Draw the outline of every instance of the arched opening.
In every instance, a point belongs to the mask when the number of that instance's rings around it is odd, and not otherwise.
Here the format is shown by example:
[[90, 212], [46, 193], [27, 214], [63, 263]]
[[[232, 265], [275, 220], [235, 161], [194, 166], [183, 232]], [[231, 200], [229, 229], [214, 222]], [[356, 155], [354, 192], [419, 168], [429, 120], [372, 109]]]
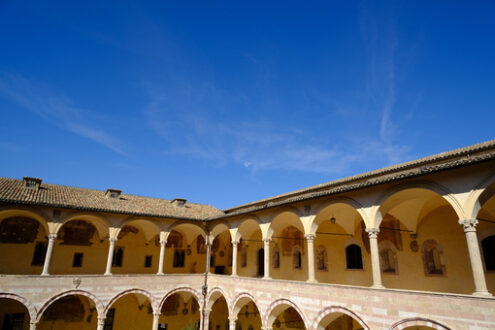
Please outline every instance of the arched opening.
[[106, 229], [99, 224], [96, 224], [93, 219], [81, 217], [66, 222], [58, 229], [56, 242], [53, 250], [53, 254], [50, 266], [50, 272], [53, 274], [100, 274], [104, 273], [108, 248], [108, 241], [104, 235], [108, 235]]
[[161, 307], [161, 314], [159, 318], [159, 329], [197, 330], [200, 330], [200, 324], [201, 314], [198, 301], [192, 293], [185, 291], [177, 292], [170, 295], [166, 298]]
[[[346, 203], [339, 201], [334, 201], [325, 206], [320, 209], [311, 225], [311, 233], [315, 235], [314, 245], [315, 247], [315, 277], [318, 282], [356, 285], [369, 286], [371, 282], [370, 259], [368, 249], [361, 253], [361, 266], [352, 264], [349, 268], [349, 254], [347, 249], [352, 243], [359, 247], [364, 245], [364, 241], [367, 237], [364, 223], [360, 214], [354, 207]], [[353, 262], [359, 259], [354, 257]]]
[[245, 296], [239, 298], [235, 303], [233, 310], [232, 317], [237, 319], [236, 320], [235, 330], [244, 329], [261, 330], [262, 322], [261, 316], [259, 310], [253, 300], [249, 296]]
[[214, 302], [211, 307], [211, 310], [209, 316], [209, 329], [215, 329], [224, 330], [222, 329], [229, 330], [229, 312], [227, 303], [224, 297], [220, 295]]
[[363, 264], [362, 257], [361, 248], [359, 245], [355, 244], [351, 244], [346, 247], [345, 251], [346, 257], [346, 266], [348, 270], [362, 270], [363, 268]]
[[225, 274], [230, 275], [232, 272], [232, 258], [231, 258], [233, 251], [230, 232], [227, 230], [225, 230], [218, 234], [217, 234], [213, 241], [211, 246], [210, 265], [210, 271], [215, 274]]
[[39, 274], [42, 270], [46, 253], [47, 241], [47, 233], [44, 226], [36, 219], [23, 214], [8, 216], [0, 221], [0, 273], [5, 274]]
[[87, 330], [96, 328], [97, 324], [98, 313], [94, 302], [86, 296], [74, 294], [61, 297], [52, 303], [44, 310], [39, 323], [37, 329], [42, 330], [49, 330], [80, 329]]
[[272, 329], [292, 329], [305, 330], [306, 328], [303, 320], [301, 316], [296, 309], [292, 307], [288, 307], [278, 312], [272, 324]]
[[0, 298], [0, 323], [1, 329], [10, 330], [18, 330], [29, 329], [30, 316], [28, 311], [25, 305], [18, 301], [13, 299], [4, 298]]
[[477, 232], [480, 242], [480, 247], [485, 271], [485, 275], [488, 291], [495, 294], [495, 182], [488, 187], [484, 191], [479, 198], [480, 208], [476, 217], [479, 222], [477, 226]]
[[168, 236], [165, 249], [164, 266], [164, 272], [173, 274], [182, 273], [204, 273], [205, 269], [206, 255], [207, 249], [206, 245], [205, 234], [202, 228], [194, 224], [188, 223], [183, 223], [173, 227]]
[[[459, 218], [453, 206], [440, 194], [432, 190], [421, 187], [407, 187], [388, 196], [380, 206], [378, 216], [375, 220], [379, 226], [378, 242], [380, 247], [380, 261], [388, 265], [381, 265], [383, 273], [382, 280], [385, 287], [404, 289], [460, 293], [468, 294], [473, 292], [474, 286], [466, 240], [462, 227], [458, 222]], [[400, 270], [400, 276], [392, 276]]]
[[274, 218], [271, 223], [268, 231], [268, 235], [271, 239], [270, 246], [270, 255], [272, 255], [274, 249], [279, 251], [279, 267], [275, 268], [272, 261], [270, 263], [270, 277], [277, 279], [298, 280], [307, 280], [308, 275], [307, 258], [307, 245], [304, 236], [304, 231], [302, 223], [298, 215], [291, 211], [283, 211]]
[[[252, 277], [263, 276], [264, 268], [264, 263], [260, 270], [259, 254], [259, 250], [263, 248], [262, 233], [258, 222], [254, 219], [247, 219], [242, 222], [238, 228], [237, 234], [240, 239], [238, 245], [237, 251], [238, 255], [237, 258], [238, 262], [237, 269], [238, 276]], [[262, 272], [260, 276], [260, 271]]]
[[334, 312], [328, 314], [322, 319], [318, 325], [317, 330], [359, 330], [364, 329], [360, 322], [351, 316], [345, 313], [339, 312]]
[[121, 296], [111, 304], [107, 311], [105, 325], [104, 329], [110, 330], [111, 329], [142, 329], [151, 328], [153, 320], [153, 310], [152, 303], [146, 294], [135, 292], [130, 292]]

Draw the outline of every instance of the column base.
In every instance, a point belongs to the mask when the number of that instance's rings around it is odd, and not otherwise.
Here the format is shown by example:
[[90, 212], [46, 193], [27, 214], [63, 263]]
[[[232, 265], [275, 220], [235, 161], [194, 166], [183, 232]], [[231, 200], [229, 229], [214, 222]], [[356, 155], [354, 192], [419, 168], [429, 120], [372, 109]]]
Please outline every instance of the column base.
[[234, 278], [240, 277], [236, 274], [233, 274], [229, 276], [234, 277], [236, 277]]
[[375, 284], [371, 286], [371, 288], [382, 289], [383, 289], [386, 287], [381, 284]]
[[110, 276], [113, 274], [111, 273], [104, 273], [104, 276]]
[[156, 273], [156, 275], [164, 275], [164, 273], [163, 272], [160, 272]]
[[493, 296], [490, 292], [486, 291], [481, 291], [483, 292], [475, 292], [472, 294], [473, 296], [482, 297], [493, 297]]
[[305, 281], [308, 283], [318, 283], [318, 281], [313, 279], [313, 280], [308, 279], [308, 280]]
[[42, 273], [41, 276], [48, 276], [51, 274], [47, 273]]
[[266, 276], [261, 279], [267, 280], [271, 280], [272, 278], [268, 276]]

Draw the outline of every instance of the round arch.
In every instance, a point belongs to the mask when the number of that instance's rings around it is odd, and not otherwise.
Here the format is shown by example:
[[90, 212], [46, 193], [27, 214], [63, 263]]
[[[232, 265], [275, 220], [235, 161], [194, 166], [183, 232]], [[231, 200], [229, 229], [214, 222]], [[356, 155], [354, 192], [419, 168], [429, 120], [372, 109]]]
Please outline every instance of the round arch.
[[224, 298], [227, 305], [229, 312], [231, 309], [231, 305], [230, 307], [228, 297], [225, 293], [220, 287], [213, 287], [215, 288], [211, 289], [206, 299], [207, 302], [206, 307], [207, 310], [211, 308], [215, 301], [222, 297]]
[[447, 204], [451, 206], [459, 219], [464, 219], [465, 217], [464, 211], [460, 203], [450, 190], [443, 186], [437, 183], [426, 181], [418, 181], [409, 183], [396, 185], [387, 190], [378, 198], [374, 204], [375, 205], [370, 218], [370, 224], [371, 228], [379, 228], [384, 214], [382, 214], [383, 204], [396, 194], [403, 192], [410, 189], [421, 189], [429, 191], [441, 197]]
[[472, 218], [476, 218], [479, 212], [483, 206], [491, 197], [495, 195], [495, 176], [490, 176], [484, 180], [479, 183], [470, 193], [465, 205], [466, 211], [466, 215]]
[[55, 230], [56, 235], [63, 226], [72, 221], [78, 220], [82, 220], [87, 222], [94, 226], [98, 232], [99, 238], [102, 239], [109, 235], [109, 224], [101, 217], [83, 213], [71, 215], [56, 225]]
[[254, 302], [253, 303], [256, 307], [257, 308], [260, 315], [261, 320], [263, 320], [263, 315], [261, 314], [262, 312], [257, 301], [256, 300], [251, 294], [247, 293], [242, 293], [238, 295], [237, 295], [231, 303], [230, 306], [229, 314], [233, 317], [237, 317], [238, 313], [242, 308], [243, 307], [250, 302]]
[[390, 327], [389, 330], [400, 330], [413, 326], [426, 326], [434, 329], [441, 330], [450, 330], [452, 329], [438, 322], [429, 319], [423, 318], [409, 318], [397, 322]]
[[231, 229], [226, 221], [221, 221], [223, 222], [216, 223], [210, 231], [210, 235], [209, 235], [212, 242], [218, 235], [219, 235], [225, 231], [228, 231], [230, 236], [231, 240], [233, 239], [231, 233], [230, 234], [230, 229]]
[[[273, 234], [277, 229], [276, 227], [279, 227], [278, 223], [280, 218], [284, 215], [288, 214], [293, 215], [288, 218], [292, 221], [286, 221], [284, 227], [288, 227], [286, 226], [292, 225], [303, 233], [304, 236], [305, 230], [303, 221], [301, 220], [302, 214], [298, 209], [294, 207], [288, 206], [278, 211], [275, 215], [270, 218], [269, 222], [270, 224], [265, 235], [266, 238], [271, 238]], [[280, 229], [282, 228], [277, 228]]]
[[201, 310], [203, 305], [201, 304], [202, 300], [201, 298], [200, 300], [200, 293], [195, 290], [189, 287], [181, 287], [174, 289], [165, 294], [158, 304], [158, 309], [156, 310], [161, 310], [166, 299], [170, 297], [172, 295], [176, 293], [185, 292], [192, 294], [192, 295], [197, 301]]
[[156, 310], [156, 300], [154, 296], [150, 293], [148, 291], [136, 288], [131, 289], [127, 290], [121, 292], [116, 295], [109, 301], [104, 309], [104, 315], [105, 315], [114, 303], [124, 296], [130, 294], [137, 294], [142, 295], [149, 299], [152, 307], [155, 312]]
[[166, 231], [171, 232], [175, 230], [185, 237], [187, 242], [191, 243], [198, 235], [201, 235], [206, 241], [207, 235], [205, 228], [201, 225], [196, 222], [194, 222], [183, 220], [185, 221], [178, 221], [171, 224], [167, 227]]
[[238, 228], [235, 239], [237, 241], [242, 238], [246, 239], [250, 237], [256, 232], [259, 230], [261, 233], [261, 225], [260, 227], [261, 220], [257, 217], [253, 215], [242, 219], [238, 226]]
[[30, 301], [23, 297], [19, 295], [11, 293], [0, 293], [0, 299], [9, 299], [14, 300], [22, 304], [27, 310], [29, 314], [31, 320], [36, 320], [37, 316], [37, 312], [35, 307]]
[[360, 324], [361, 326], [364, 330], [368, 330], [370, 329], [360, 316], [359, 316], [354, 312], [344, 307], [338, 306], [331, 306], [325, 308], [321, 311], [318, 314], [313, 323], [311, 330], [317, 330], [319, 325], [325, 317], [331, 314], [336, 313], [340, 313], [346, 315], [350, 317]]
[[159, 235], [160, 234], [160, 230], [159, 226], [155, 223], [147, 219], [137, 218], [130, 218], [123, 222], [119, 227], [115, 233], [115, 237], [119, 237], [118, 236], [124, 226], [129, 225], [133, 225], [137, 227], [141, 230], [144, 236], [146, 241], [150, 241], [155, 235]]
[[285, 310], [290, 307], [294, 308], [298, 313], [301, 318], [302, 319], [306, 329], [309, 329], [307, 319], [305, 315], [302, 311], [296, 304], [289, 300], [284, 298], [282, 298], [273, 302], [268, 306], [267, 310], [263, 319], [264, 327], [266, 328], [270, 328], [277, 317], [279, 313]]
[[105, 308], [102, 302], [96, 296], [91, 293], [87, 291], [81, 290], [70, 290], [58, 294], [54, 296], [47, 300], [37, 314], [36, 321], [39, 321], [48, 307], [61, 298], [72, 295], [76, 295], [83, 296], [89, 299], [95, 305], [97, 312], [99, 316], [104, 315], [103, 312]]
[[[335, 198], [329, 199], [318, 205], [315, 209], [315, 216], [310, 226], [309, 233], [314, 235], [317, 229], [320, 224], [327, 220], [324, 216], [324, 212], [333, 206], [338, 206], [339, 204], [343, 206], [343, 210], [339, 211], [344, 214], [343, 215], [348, 217], [354, 211], [355, 215], [357, 214], [367, 225], [369, 222], [362, 208], [362, 205], [355, 200], [350, 198], [344, 197]], [[341, 224], [341, 227], [349, 234], [353, 234], [355, 229], [356, 223], [354, 223], [349, 225]]]
[[23, 217], [31, 218], [37, 221], [41, 224], [47, 236], [48, 235], [50, 234], [48, 223], [45, 217], [38, 213], [37, 212], [20, 209], [6, 209], [0, 211], [0, 222], [5, 219], [12, 217], [22, 216]]

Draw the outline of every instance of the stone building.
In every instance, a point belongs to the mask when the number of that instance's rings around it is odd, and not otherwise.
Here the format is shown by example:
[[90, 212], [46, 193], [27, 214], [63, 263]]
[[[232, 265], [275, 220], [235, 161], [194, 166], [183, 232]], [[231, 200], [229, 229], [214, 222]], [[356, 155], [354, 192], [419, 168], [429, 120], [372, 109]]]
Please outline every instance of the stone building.
[[311, 187], [224, 210], [179, 199], [167, 200], [130, 195], [115, 189], [100, 191], [48, 184], [39, 179], [26, 177], [22, 180], [0, 178], [0, 324], [3, 329], [173, 329], [342, 329], [495, 329], [495, 148], [495, 140]]

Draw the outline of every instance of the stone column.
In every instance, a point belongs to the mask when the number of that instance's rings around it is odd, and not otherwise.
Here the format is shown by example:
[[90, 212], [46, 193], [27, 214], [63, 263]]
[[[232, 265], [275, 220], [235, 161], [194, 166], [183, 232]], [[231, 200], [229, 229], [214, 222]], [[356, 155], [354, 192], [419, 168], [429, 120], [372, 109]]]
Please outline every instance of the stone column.
[[232, 243], [233, 247], [232, 266], [232, 276], [236, 277], [237, 275], [237, 261], [238, 247], [238, 243], [237, 241], [233, 241]]
[[208, 330], [209, 328], [209, 317], [211, 310], [212, 309], [205, 309], [201, 312], [203, 313], [203, 318], [204, 322], [201, 327], [202, 330]]
[[161, 314], [162, 313], [153, 313], [153, 321], [152, 330], [158, 330], [159, 322], [159, 318]]
[[97, 324], [97, 330], [102, 330], [104, 329], [105, 321], [106, 321], [106, 317], [98, 317]]
[[30, 321], [30, 323], [29, 330], [36, 330], [37, 328], [37, 326], [38, 322], [36, 321]]
[[210, 259], [211, 249], [211, 245], [209, 241], [207, 241], [206, 244], [206, 254], [205, 273], [209, 274], [210, 272]]
[[229, 330], [235, 330], [236, 324], [236, 322], [237, 318], [229, 317]]
[[271, 239], [269, 238], [265, 238], [264, 240], [263, 238], [264, 244], [264, 279], [271, 279], [270, 274], [270, 245]]
[[463, 227], [465, 233], [469, 254], [473, 276], [475, 287], [475, 291], [472, 295], [481, 296], [492, 296], [487, 289], [485, 277], [484, 270], [482, 263], [478, 240], [476, 231], [476, 227], [478, 223], [478, 219], [467, 219], [465, 220], [459, 220], [459, 222]]
[[163, 275], [164, 273], [163, 268], [164, 270], [164, 262], [165, 252], [166, 240], [161, 238], [160, 241], [160, 250], [159, 263], [158, 268], [157, 275]]
[[50, 275], [49, 274], [49, 269], [52, 255], [55, 242], [57, 235], [55, 234], [49, 234], [48, 237], [48, 244], [44, 262], [43, 270], [41, 275], [46, 276]]
[[314, 252], [314, 241], [315, 235], [312, 234], [308, 234], [304, 236], [307, 242], [308, 256], [308, 278], [307, 282], [313, 283], [316, 282], [315, 277], [315, 273]]
[[378, 241], [378, 237], [379, 229], [377, 228], [366, 228], [366, 232], [368, 232], [370, 245], [371, 261], [372, 265], [372, 269], [373, 283], [372, 287], [377, 288], [383, 288], [381, 277], [381, 271], [379, 257]]
[[115, 243], [117, 240], [117, 238], [113, 238], [111, 236], [109, 239], [109, 247], [107, 259], [106, 270], [104, 274], [105, 275], [112, 275], [111, 271], [113, 259], [115, 244]]

